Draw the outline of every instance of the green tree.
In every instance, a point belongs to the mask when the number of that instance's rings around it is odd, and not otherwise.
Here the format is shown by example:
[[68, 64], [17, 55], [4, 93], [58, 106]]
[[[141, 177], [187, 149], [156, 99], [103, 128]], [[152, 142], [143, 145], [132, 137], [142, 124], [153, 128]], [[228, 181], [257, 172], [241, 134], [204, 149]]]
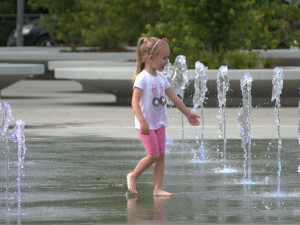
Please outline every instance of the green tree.
[[56, 38], [56, 39], [64, 41], [65, 43], [69, 43], [73, 45], [81, 41], [81, 30], [80, 23], [78, 23], [79, 18], [78, 13], [81, 9], [81, 0], [63, 0], [59, 1], [45, 0], [29, 0], [28, 3], [31, 7], [35, 9], [42, 8], [47, 9], [49, 13], [49, 16], [41, 16], [42, 23], [41, 21], [42, 26], [50, 32], [51, 36]]
[[157, 1], [147, 0], [139, 0], [135, 1], [127, 0], [100, 0], [64, 0], [60, 1], [44, 0], [29, 0], [29, 4], [35, 8], [43, 7], [48, 9], [51, 16], [42, 18], [44, 26], [49, 30], [50, 30], [52, 35], [66, 43], [71, 43], [72, 45], [83, 44], [90, 46], [96, 46], [104, 48], [114, 48], [128, 43], [135, 44], [141, 33], [145, 31], [145, 24], [154, 24], [157, 13], [156, 8], [160, 7]]
[[236, 66], [251, 66], [261, 64], [255, 53], [246, 54], [240, 50], [276, 48], [282, 44], [288, 46], [296, 39], [300, 44], [300, 27], [299, 23], [300, 11], [294, 0], [290, 4], [280, 0], [161, 0], [81, 0], [63, 0], [59, 1], [45, 0], [28, 0], [31, 6], [37, 8], [47, 8], [51, 17], [43, 17], [43, 24], [57, 38], [73, 45], [79, 45], [95, 46], [105, 48], [112, 48], [128, 44], [135, 44], [139, 36], [147, 36], [168, 37], [171, 51], [171, 62], [179, 54], [185, 54], [190, 65], [199, 59], [211, 68], [217, 68], [224, 63]]
[[196, 1], [190, 0], [185, 1], [177, 0], [160, 0], [162, 16], [159, 18], [155, 26], [147, 26], [148, 30], [148, 35], [166, 35], [170, 40], [170, 44], [174, 57], [179, 54], [183, 54], [187, 56], [188, 61], [202, 60], [207, 64], [213, 64], [218, 66], [223, 63], [223, 53], [228, 50], [233, 49], [233, 46], [239, 45], [235, 42], [241, 42], [237, 37], [241, 34], [235, 30], [247, 20], [251, 11], [249, 10], [254, 1], [252, 0], [239, 1], [225, 0]]
[[[179, 54], [183, 54], [187, 56], [188, 61], [194, 62], [200, 60], [207, 65], [217, 68], [222, 64], [237, 60], [230, 60], [227, 56], [233, 56], [242, 58], [246, 61], [238, 63], [242, 65], [249, 60], [249, 65], [253, 65], [253, 54], [246, 59], [247, 55], [241, 54], [235, 50], [250, 50], [256, 48], [262, 49], [275, 48], [282, 43], [288, 46], [295, 40], [299, 41], [300, 26], [299, 24], [300, 12], [299, 8], [295, 3], [289, 4], [285, 3], [280, 0], [204, 0], [195, 1], [191, 0], [161, 0], [160, 5], [161, 11], [163, 16], [159, 17], [155, 26], [147, 26], [147, 35], [165, 36], [169, 37], [171, 49], [173, 53], [172, 60]], [[260, 63], [258, 58], [257, 63]]]
[[[15, 18], [1, 17], [0, 18], [0, 25], [1, 29], [0, 38], [0, 46], [5, 46], [10, 32], [14, 29], [16, 25]], [[14, 14], [16, 11], [16, 1], [12, 0], [5, 0], [0, 2], [0, 14]]]
[[151, 10], [159, 7], [158, 2], [149, 0], [145, 1], [141, 0], [137, 1], [125, 0], [113, 0], [115, 1], [107, 0], [91, 0], [84, 3], [81, 15], [82, 20], [84, 24], [82, 31], [82, 35], [84, 40], [84, 43], [90, 46], [100, 46], [106, 48], [111, 48], [126, 44], [128, 43], [135, 44], [139, 36], [145, 29], [144, 23], [154, 24], [155, 20], [152, 19], [156, 17], [156, 13], [149, 13], [152, 12], [156, 12]]
[[300, 9], [298, 5], [294, 3], [290, 4], [285, 3], [280, 0], [259, 0], [255, 5], [255, 21], [252, 28], [248, 26], [248, 33], [251, 38], [250, 41], [250, 46], [253, 48], [272, 49], [276, 48], [280, 45], [290, 46], [294, 40], [300, 41], [300, 36], [298, 35], [300, 31]]

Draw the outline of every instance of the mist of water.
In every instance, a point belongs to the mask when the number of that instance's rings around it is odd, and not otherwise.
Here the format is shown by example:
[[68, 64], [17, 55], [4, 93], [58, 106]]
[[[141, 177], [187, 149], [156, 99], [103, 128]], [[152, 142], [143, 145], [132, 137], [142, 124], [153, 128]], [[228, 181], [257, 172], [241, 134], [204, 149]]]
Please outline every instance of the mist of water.
[[280, 134], [280, 111], [281, 105], [280, 100], [280, 96], [282, 92], [284, 75], [283, 73], [283, 69], [280, 67], [275, 67], [273, 71], [273, 77], [272, 81], [273, 87], [272, 92], [272, 96], [271, 100], [274, 101], [275, 99], [275, 123], [277, 124], [278, 142], [278, 154], [277, 159], [278, 157], [278, 162], [277, 181], [278, 179], [277, 192], [278, 196], [282, 195], [281, 194], [280, 189], [281, 181], [280, 183], [281, 175], [281, 158], [282, 140]]

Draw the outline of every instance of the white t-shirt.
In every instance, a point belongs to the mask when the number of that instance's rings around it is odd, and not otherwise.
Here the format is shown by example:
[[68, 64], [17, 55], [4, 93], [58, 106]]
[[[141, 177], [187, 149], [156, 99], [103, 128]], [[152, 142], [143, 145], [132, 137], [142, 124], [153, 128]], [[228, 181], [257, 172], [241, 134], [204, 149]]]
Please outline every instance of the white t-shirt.
[[[150, 74], [144, 69], [136, 78], [133, 88], [140, 88], [142, 91], [142, 95], [139, 104], [146, 120], [149, 126], [149, 130], [156, 130], [163, 126], [168, 126], [167, 116], [166, 115], [166, 105], [161, 103], [166, 103], [166, 99], [165, 90], [170, 87], [170, 84], [165, 76], [161, 72], [157, 71], [157, 76], [155, 77]], [[135, 119], [135, 128], [140, 129], [140, 124], [136, 116]]]

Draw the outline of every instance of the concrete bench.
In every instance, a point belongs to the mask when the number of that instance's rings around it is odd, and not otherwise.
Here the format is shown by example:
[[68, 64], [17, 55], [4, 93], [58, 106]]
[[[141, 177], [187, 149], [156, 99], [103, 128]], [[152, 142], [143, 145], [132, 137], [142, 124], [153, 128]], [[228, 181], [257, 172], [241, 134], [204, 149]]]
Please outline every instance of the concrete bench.
[[[0, 62], [29, 63], [27, 62], [34, 63], [44, 63], [46, 66], [47, 61], [62, 60], [120, 60], [124, 61], [134, 59], [136, 58], [136, 52], [132, 51], [133, 52], [92, 52], [94, 51], [88, 52], [65, 52], [71, 49], [70, 48], [52, 47], [46, 48], [48, 47], [0, 47]], [[78, 50], [84, 50], [84, 49], [88, 50], [90, 48], [78, 48]], [[60, 51], [63, 50], [64, 52]]]
[[[42, 78], [53, 79], [54, 75], [53, 71], [48, 70], [48, 62], [60, 60], [60, 61], [69, 60], [67, 61], [74, 60], [74, 61], [81, 60], [89, 60], [93, 61], [97, 60], [102, 61], [133, 61], [136, 57], [135, 47], [128, 47], [129, 52], [98, 52], [94, 51], [93, 52], [94, 48], [89, 48], [79, 47], [78, 50], [83, 51], [88, 50], [85, 52], [68, 52], [71, 48], [63, 47], [29, 47], [0, 47], [0, 62], [9, 63], [27, 63], [44, 64], [45, 68], [45, 74], [43, 74]], [[36, 76], [38, 79], [39, 75]]]
[[0, 63], [0, 90], [1, 90], [16, 82], [20, 80], [36, 74], [44, 74], [45, 70], [45, 69], [44, 65], [38, 64], [18, 64], [4, 63]]
[[[113, 61], [109, 60], [105, 61], [101, 60], [64, 60], [62, 61], [49, 61], [48, 64], [48, 70], [53, 71], [54, 71], [59, 68], [85, 68], [98, 67], [100, 68], [105, 67], [103, 68], [112, 67], [131, 67], [133, 72], [135, 67], [135, 62], [117, 61]], [[99, 90], [98, 84], [96, 84], [89, 79], [78, 79], [77, 82], [79, 82], [82, 86], [82, 90], [83, 92], [92, 93], [103, 92], [100, 88]], [[70, 78], [66, 78], [64, 79], [68, 79]]]
[[134, 62], [125, 61], [115, 60], [116, 61], [109, 60], [103, 61], [105, 60], [63, 60], [59, 61], [48, 61], [48, 70], [52, 70], [53, 71], [58, 68], [70, 68], [89, 67], [132, 67], [134, 68], [136, 63]]
[[[100, 60], [107, 61], [111, 60], [118, 61], [126, 61], [131, 60], [136, 58], [136, 52], [132, 51], [133, 52], [92, 52], [94, 51], [88, 52], [65, 52], [71, 49], [69, 48], [53, 47], [49, 48], [45, 47], [0, 47], [0, 62], [21, 63], [34, 63], [43, 64], [47, 66], [48, 61], [61, 60]], [[88, 50], [90, 48], [78, 48], [78, 50], [84, 50], [84, 49]], [[60, 51], [64, 49], [64, 52]]]
[[127, 66], [125, 67], [92, 67], [70, 68], [58, 68], [54, 70], [54, 75], [56, 79], [68, 79], [75, 80], [83, 85], [83, 91], [95, 92], [105, 92], [113, 94], [116, 96], [117, 102], [119, 104], [127, 105], [130, 101], [132, 93], [132, 83], [131, 78], [134, 74], [135, 68]]
[[[133, 67], [87, 67], [83, 68], [59, 68], [55, 69], [55, 79], [69, 79], [77, 81], [91, 87], [96, 90], [110, 93], [116, 96], [117, 103], [126, 105], [130, 103], [132, 92], [132, 83], [131, 78], [133, 75], [135, 68]], [[250, 69], [248, 70], [229, 70], [230, 85], [230, 89], [226, 96], [228, 97], [227, 104], [229, 106], [237, 106], [242, 104], [242, 98], [240, 86], [240, 79], [247, 71], [251, 74], [254, 80], [252, 86], [252, 101], [254, 106], [272, 106], [275, 104], [271, 102], [272, 90], [272, 83], [273, 69]], [[300, 68], [290, 68], [284, 70], [284, 81], [281, 104], [284, 106], [297, 106], [299, 98], [300, 74]], [[218, 70], [208, 70], [208, 76], [207, 86], [208, 88], [206, 106], [217, 106], [217, 90], [216, 79]], [[188, 73], [190, 77], [190, 80], [185, 92], [185, 103], [190, 106], [192, 105], [192, 101], [194, 90], [194, 79], [193, 70], [189, 70]]]

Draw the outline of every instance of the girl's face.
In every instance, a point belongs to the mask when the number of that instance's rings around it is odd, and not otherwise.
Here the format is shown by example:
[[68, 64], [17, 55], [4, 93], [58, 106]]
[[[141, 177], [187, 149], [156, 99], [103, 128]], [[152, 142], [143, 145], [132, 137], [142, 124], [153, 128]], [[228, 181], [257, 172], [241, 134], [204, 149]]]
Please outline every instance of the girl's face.
[[164, 67], [168, 64], [168, 60], [170, 53], [169, 47], [165, 46], [163, 47], [162, 47], [156, 55], [152, 56], [152, 65], [154, 69], [160, 71], [160, 72], [163, 71]]

